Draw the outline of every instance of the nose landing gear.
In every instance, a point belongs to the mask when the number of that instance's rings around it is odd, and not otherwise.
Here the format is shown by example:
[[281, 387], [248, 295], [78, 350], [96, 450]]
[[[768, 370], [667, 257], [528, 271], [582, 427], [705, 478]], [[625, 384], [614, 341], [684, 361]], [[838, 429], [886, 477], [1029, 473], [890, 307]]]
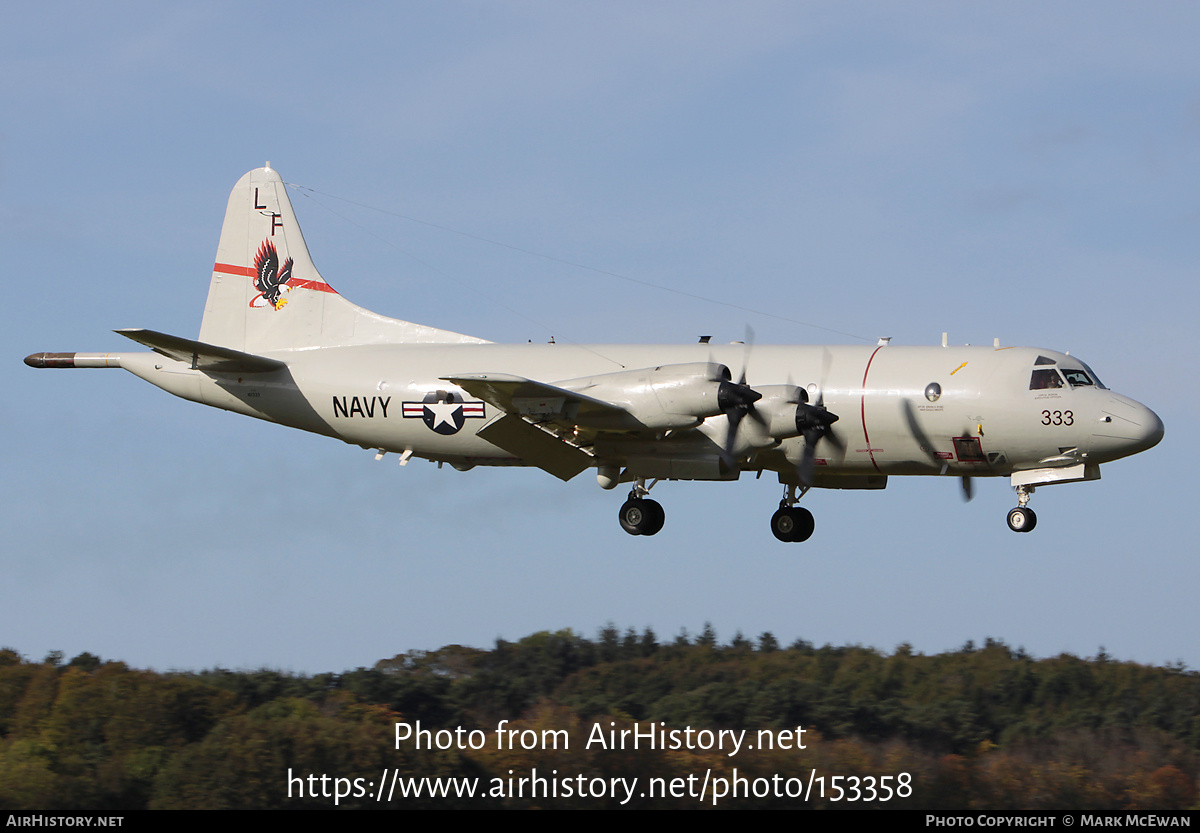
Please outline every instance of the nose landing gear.
[[1031, 494], [1035, 491], [1033, 486], [1020, 485], [1015, 487], [1018, 497], [1019, 506], [1013, 509], [1008, 513], [1007, 522], [1010, 529], [1016, 532], [1031, 532], [1037, 524], [1037, 517], [1033, 510], [1027, 507]]

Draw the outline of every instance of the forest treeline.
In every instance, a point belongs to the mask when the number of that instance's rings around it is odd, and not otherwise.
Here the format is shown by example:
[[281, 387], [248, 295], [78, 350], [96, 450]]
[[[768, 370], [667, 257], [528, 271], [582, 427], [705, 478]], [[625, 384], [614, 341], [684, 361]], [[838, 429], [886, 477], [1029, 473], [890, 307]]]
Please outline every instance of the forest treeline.
[[[155, 673], [84, 653], [68, 661], [55, 652], [38, 663], [0, 649], [0, 804], [6, 811], [123, 813], [141, 809], [236, 808], [331, 808], [332, 798], [301, 793], [297, 779], [312, 774], [376, 783], [384, 777], [473, 779], [482, 786], [474, 798], [418, 796], [381, 803], [367, 789], [339, 801], [339, 807], [564, 808], [622, 806], [616, 797], [512, 795], [512, 779], [533, 774], [592, 779], [637, 778], [642, 790], [656, 777], [683, 795], [635, 795], [624, 807], [713, 807], [696, 796], [699, 778], [742, 780], [744, 793], [718, 802], [717, 807], [898, 808], [957, 812], [980, 811], [1113, 812], [1196, 808], [1200, 765], [1200, 674], [1178, 666], [1152, 667], [1099, 656], [1035, 658], [995, 640], [929, 656], [902, 645], [890, 654], [862, 646], [818, 647], [802, 640], [784, 648], [770, 633], [720, 644], [711, 628], [660, 642], [653, 632], [608, 627], [590, 639], [570, 631], [543, 632], [487, 650], [455, 646], [407, 653], [341, 674], [299, 675], [270, 670]], [[634, 728], [770, 731], [793, 742], [782, 749], [657, 748], [611, 749], [596, 742], [596, 730]], [[446, 748], [428, 750], [395, 741], [398, 721], [427, 730], [479, 729], [480, 749], [450, 742], [451, 732], [427, 736]], [[555, 741], [500, 749], [495, 729], [504, 719], [506, 729]], [[894, 791], [902, 772], [912, 792]], [[498, 782], [504, 795], [485, 795]]]

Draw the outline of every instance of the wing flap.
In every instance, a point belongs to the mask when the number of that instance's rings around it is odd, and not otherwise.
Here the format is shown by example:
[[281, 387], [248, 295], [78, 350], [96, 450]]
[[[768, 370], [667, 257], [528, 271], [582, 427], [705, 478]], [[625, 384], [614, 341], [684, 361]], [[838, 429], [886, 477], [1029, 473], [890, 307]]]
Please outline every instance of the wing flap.
[[263, 373], [275, 371], [287, 367], [284, 362], [227, 348], [144, 329], [132, 328], [116, 330], [115, 332], [143, 345], [166, 357], [190, 364], [192, 368], [204, 371], [227, 373]]
[[478, 432], [477, 436], [519, 457], [525, 461], [565, 481], [570, 480], [593, 463], [591, 455], [528, 422], [520, 416], [508, 414], [490, 423]]

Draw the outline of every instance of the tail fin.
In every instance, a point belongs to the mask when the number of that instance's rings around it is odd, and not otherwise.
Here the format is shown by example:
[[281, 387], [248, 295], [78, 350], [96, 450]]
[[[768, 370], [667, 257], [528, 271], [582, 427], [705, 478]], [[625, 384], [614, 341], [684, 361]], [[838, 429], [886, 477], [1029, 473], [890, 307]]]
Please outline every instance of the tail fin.
[[284, 349], [406, 342], [477, 343], [480, 339], [377, 315], [346, 301], [321, 277], [312, 262], [280, 175], [268, 166], [250, 171], [236, 183], [229, 199], [199, 337], [202, 342], [249, 353]]

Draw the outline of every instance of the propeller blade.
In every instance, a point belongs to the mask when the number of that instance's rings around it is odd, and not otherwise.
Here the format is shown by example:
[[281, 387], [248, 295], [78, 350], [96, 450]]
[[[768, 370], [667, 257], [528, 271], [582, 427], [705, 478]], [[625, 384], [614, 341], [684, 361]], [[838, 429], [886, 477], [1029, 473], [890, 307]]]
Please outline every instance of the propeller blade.
[[800, 430], [805, 442], [803, 452], [797, 468], [801, 484], [807, 487], [812, 486], [814, 465], [817, 444], [823, 439], [827, 439], [840, 450], [844, 450], [844, 444], [832, 431], [831, 426], [839, 420], [838, 415], [831, 413], [821, 405], [813, 405], [803, 401], [797, 408], [797, 426]]
[[737, 468], [737, 462], [733, 454], [734, 445], [736, 441], [737, 430], [741, 420], [743, 411], [739, 410], [734, 410], [727, 413], [728, 427], [725, 443], [722, 449], [722, 461], [731, 469]]
[[755, 335], [753, 328], [746, 323], [743, 344], [743, 356], [742, 369], [739, 384], [746, 385], [747, 371], [751, 351], [753, 347]]
[[722, 382], [718, 391], [718, 404], [728, 419], [728, 427], [722, 454], [723, 461], [731, 468], [736, 468], [736, 463], [733, 454], [738, 428], [743, 418], [748, 416], [761, 426], [766, 427], [767, 421], [754, 406], [754, 403], [761, 399], [763, 395], [744, 384], [735, 384], [731, 382]]
[[[943, 474], [947, 471], [947, 463], [939, 457], [934, 450], [932, 442], [920, 427], [911, 403], [907, 400], [902, 400], [902, 407], [907, 424], [911, 433], [925, 453], [935, 465], [939, 465]], [[961, 476], [961, 492], [964, 502], [970, 502], [973, 497], [973, 479], [969, 476]]]
[[796, 423], [804, 439], [804, 446], [801, 457], [797, 465], [797, 476], [802, 486], [809, 487], [813, 486], [816, 451], [818, 445], [823, 439], [844, 455], [846, 447], [845, 443], [832, 429], [833, 424], [839, 420], [839, 416], [829, 411], [824, 404], [824, 393], [832, 361], [832, 352], [825, 346], [823, 353], [821, 376], [816, 392], [815, 402], [810, 402], [808, 392], [802, 388], [798, 389], [800, 403], [797, 410]]
[[832, 354], [826, 345], [823, 349], [822, 369], [817, 396], [817, 400], [815, 404], [817, 407], [824, 408], [824, 393], [832, 360]]
[[832, 428], [831, 425], [826, 432], [825, 437], [837, 450], [843, 454], [845, 453], [846, 447], [845, 443]]
[[902, 407], [907, 425], [913, 436], [917, 441], [921, 449], [935, 465], [942, 465], [943, 463], [934, 450], [933, 444], [918, 423], [912, 404], [906, 398], [902, 402]]
[[753, 405], [762, 398], [762, 394], [754, 390], [747, 382], [747, 372], [750, 356], [754, 341], [754, 329], [747, 324], [745, 330], [743, 357], [742, 367], [738, 382], [722, 381], [718, 389], [718, 405], [727, 417], [728, 427], [725, 441], [722, 451], [722, 460], [731, 469], [738, 467], [733, 452], [736, 442], [737, 431], [742, 419], [748, 416], [764, 429], [768, 427], [768, 421]]
[[801, 485], [807, 488], [813, 486], [813, 474], [815, 454], [815, 443], [811, 444], [806, 440], [805, 445], [797, 469], [797, 475]]
[[762, 396], [747, 385], [747, 373], [750, 357], [755, 341], [755, 331], [747, 322], [745, 326], [743, 362], [739, 384], [755, 395], [754, 399], [747, 410], [747, 415], [765, 429], [768, 425], [767, 421], [753, 406], [753, 402], [757, 402]]

